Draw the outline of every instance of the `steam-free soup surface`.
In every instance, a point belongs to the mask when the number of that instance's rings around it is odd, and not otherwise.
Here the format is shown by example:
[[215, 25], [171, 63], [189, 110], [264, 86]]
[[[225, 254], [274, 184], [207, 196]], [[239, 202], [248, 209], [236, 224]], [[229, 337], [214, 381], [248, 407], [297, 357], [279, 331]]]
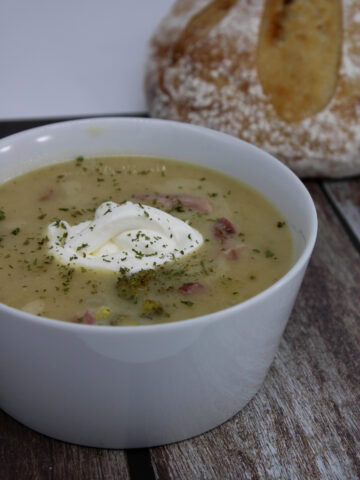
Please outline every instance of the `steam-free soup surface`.
[[[140, 325], [176, 321], [207, 314], [235, 305], [257, 294], [271, 285], [289, 270], [292, 259], [292, 243], [290, 231], [278, 210], [259, 193], [232, 178], [210, 169], [181, 162], [145, 157], [126, 157], [85, 159], [79, 157], [73, 161], [50, 166], [24, 174], [0, 186], [0, 301], [16, 308], [42, 316], [77, 323], [109, 325]], [[106, 200], [121, 203], [128, 200], [157, 207], [187, 222], [204, 236], [204, 244], [194, 253], [153, 269], [131, 275], [123, 269], [115, 272], [82, 268], [59, 262], [49, 247], [47, 228], [51, 222], [64, 220], [73, 225], [93, 218], [95, 209]]]

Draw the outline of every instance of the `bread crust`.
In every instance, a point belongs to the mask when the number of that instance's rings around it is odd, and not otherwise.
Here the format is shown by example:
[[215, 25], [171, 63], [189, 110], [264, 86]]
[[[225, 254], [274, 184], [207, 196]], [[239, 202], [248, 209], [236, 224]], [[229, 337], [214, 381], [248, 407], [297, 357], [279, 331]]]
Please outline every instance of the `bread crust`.
[[342, 0], [343, 37], [338, 75], [334, 94], [325, 107], [318, 112], [299, 121], [285, 121], [278, 115], [269, 96], [265, 94], [259, 79], [257, 64], [257, 54], [258, 38], [264, 2], [260, 0], [178, 0], [170, 12], [161, 23], [152, 38], [146, 72], [145, 87], [150, 116], [165, 118], [206, 126], [239, 137], [264, 149], [281, 160], [301, 177], [344, 177], [360, 174], [360, 0]]

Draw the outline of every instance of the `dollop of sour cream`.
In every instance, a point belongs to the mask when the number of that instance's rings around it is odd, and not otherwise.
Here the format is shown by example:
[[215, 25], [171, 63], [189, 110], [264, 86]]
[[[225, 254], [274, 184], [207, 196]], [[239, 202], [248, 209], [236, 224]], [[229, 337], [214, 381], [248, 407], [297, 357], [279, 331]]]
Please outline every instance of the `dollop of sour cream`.
[[48, 226], [49, 249], [57, 260], [64, 264], [94, 269], [105, 269], [115, 271], [123, 271], [130, 275], [142, 270], [153, 269], [160, 265], [188, 255], [198, 249], [203, 243], [203, 238], [201, 234], [185, 222], [156, 208], [129, 201], [120, 205], [113, 202], [105, 202], [98, 207], [95, 213], [94, 220], [71, 226], [65, 221], [58, 220]]

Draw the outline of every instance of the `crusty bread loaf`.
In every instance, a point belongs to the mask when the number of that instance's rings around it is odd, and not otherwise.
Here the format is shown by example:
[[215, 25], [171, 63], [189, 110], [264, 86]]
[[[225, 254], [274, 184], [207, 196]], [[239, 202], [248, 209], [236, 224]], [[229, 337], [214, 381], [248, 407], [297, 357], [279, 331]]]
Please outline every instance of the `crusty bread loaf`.
[[166, 118], [207, 126], [233, 135], [260, 146], [280, 159], [302, 177], [318, 176], [339, 177], [360, 174], [360, 0], [178, 0], [169, 14], [162, 22], [152, 38], [145, 85], [150, 114], [155, 117]]

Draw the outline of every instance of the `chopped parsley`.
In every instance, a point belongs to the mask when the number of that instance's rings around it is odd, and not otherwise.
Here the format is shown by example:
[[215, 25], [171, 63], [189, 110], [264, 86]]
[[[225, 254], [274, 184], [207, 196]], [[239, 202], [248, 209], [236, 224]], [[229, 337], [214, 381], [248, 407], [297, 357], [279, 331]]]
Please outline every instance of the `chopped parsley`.
[[84, 157], [82, 156], [78, 156], [75, 160], [75, 165], [78, 167], [82, 166], [82, 165], [84, 161]]
[[195, 303], [191, 301], [187, 301], [181, 300], [181, 304], [182, 303], [187, 306], [190, 307], [192, 307], [194, 304]]
[[183, 206], [183, 203], [179, 200], [177, 200], [177, 204], [170, 209], [169, 212], [170, 213], [174, 211], [180, 213], [185, 212], [185, 210]]
[[86, 243], [81, 244], [78, 248], [77, 246], [76, 251], [79, 251], [89, 246], [88, 245], [87, 243]]
[[206, 268], [205, 265], [204, 261], [202, 260], [201, 259], [200, 263], [202, 271], [206, 276], [210, 274], [209, 273]]

